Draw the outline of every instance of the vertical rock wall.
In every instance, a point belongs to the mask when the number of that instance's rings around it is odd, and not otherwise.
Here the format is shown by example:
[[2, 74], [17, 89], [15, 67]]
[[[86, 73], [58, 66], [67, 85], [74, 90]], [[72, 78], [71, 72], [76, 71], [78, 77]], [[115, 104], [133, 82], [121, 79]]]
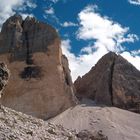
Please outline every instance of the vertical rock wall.
[[[66, 63], [63, 62], [64, 60], [60, 46], [61, 42], [57, 32], [54, 28], [47, 24], [40, 22], [34, 18], [28, 17], [24, 20], [18, 15], [14, 15], [7, 20], [3, 25], [2, 30], [0, 34], [0, 60], [5, 61], [9, 68], [11, 72], [11, 76], [9, 80], [9, 84], [2, 99], [2, 103], [6, 106], [33, 116], [38, 117], [43, 119], [47, 119], [60, 113], [66, 109], [76, 104], [76, 100], [74, 94], [73, 85], [71, 79], [67, 61]], [[67, 82], [66, 78], [68, 80], [68, 84]]]

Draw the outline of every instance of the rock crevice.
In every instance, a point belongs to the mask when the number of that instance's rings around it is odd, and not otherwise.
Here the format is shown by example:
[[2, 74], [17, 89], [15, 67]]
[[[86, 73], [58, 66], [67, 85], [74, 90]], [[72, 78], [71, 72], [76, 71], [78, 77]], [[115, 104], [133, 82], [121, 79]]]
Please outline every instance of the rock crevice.
[[113, 84], [112, 86], [113, 81], [113, 77], [114, 69], [116, 58], [114, 56], [113, 61], [110, 68], [110, 73], [109, 84], [108, 82], [109, 86], [109, 91], [111, 99], [111, 104], [114, 105], [113, 100]]

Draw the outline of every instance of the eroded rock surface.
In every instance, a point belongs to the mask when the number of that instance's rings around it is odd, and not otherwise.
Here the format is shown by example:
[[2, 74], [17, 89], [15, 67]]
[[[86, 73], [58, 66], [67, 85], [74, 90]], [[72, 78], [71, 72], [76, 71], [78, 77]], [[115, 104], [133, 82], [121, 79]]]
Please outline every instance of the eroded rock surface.
[[140, 112], [140, 72], [131, 64], [121, 56], [111, 52], [101, 58], [97, 64], [85, 75], [82, 78], [80, 77], [76, 80], [74, 84], [76, 88], [77, 92], [77, 97], [80, 98], [89, 98], [93, 100], [98, 104], [103, 104], [111, 106], [116, 106], [125, 109], [131, 110], [136, 112]]
[[66, 109], [76, 104], [76, 99], [74, 95], [74, 92], [67, 60], [62, 54], [61, 47], [60, 48], [61, 42], [59, 36], [55, 29], [49, 25], [39, 21], [35, 18], [27, 17], [24, 21], [20, 15], [14, 15], [7, 20], [3, 25], [2, 30], [0, 34], [0, 60], [5, 62], [10, 70], [11, 74], [8, 87], [6, 88], [4, 96], [2, 98], [2, 103], [6, 106], [33, 116], [38, 117], [43, 119], [47, 119], [60, 113]]
[[66, 129], [60, 125], [56, 125], [49, 123], [46, 122], [42, 120], [38, 119], [32, 117], [19, 112], [17, 112], [8, 108], [4, 107], [3, 107], [1, 108], [0, 109], [0, 139], [3, 140], [108, 140], [102, 133], [98, 132], [93, 132], [87, 131], [76, 133], [76, 131], [72, 131], [68, 129]]
[[6, 65], [2, 62], [0, 62], [0, 99], [2, 94], [2, 93], [6, 85], [7, 85], [10, 74], [8, 69]]

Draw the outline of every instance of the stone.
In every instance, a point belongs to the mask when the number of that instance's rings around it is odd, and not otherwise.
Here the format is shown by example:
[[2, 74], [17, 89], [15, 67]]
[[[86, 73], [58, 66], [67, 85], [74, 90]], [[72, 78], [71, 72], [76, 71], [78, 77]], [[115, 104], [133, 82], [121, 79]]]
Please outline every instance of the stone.
[[[64, 140], [68, 139], [71, 135], [73, 136], [77, 135], [73, 133], [72, 132], [70, 136], [69, 134], [70, 130], [65, 129], [57, 126], [46, 122], [42, 120], [35, 118], [32, 117], [16, 111], [10, 109], [3, 106], [0, 109], [0, 139], [3, 140], [16, 140], [14, 139], [23, 140], [47, 140]], [[54, 132], [53, 133], [51, 132], [50, 134], [50, 129], [53, 129]], [[73, 140], [78, 140], [77, 138]], [[15, 122], [16, 119], [16, 124]]]
[[0, 139], [3, 140], [16, 140], [14, 139], [21, 140], [108, 140], [108, 139], [105, 135], [100, 133], [101, 132], [94, 132], [84, 131], [77, 133], [69, 129], [67, 129], [60, 125], [56, 125], [40, 119], [35, 118], [31, 116], [26, 115], [20, 112], [18, 112], [9, 108], [2, 106], [2, 108], [0, 108]]
[[21, 112], [43, 119], [47, 119], [51, 117], [55, 116], [63, 111], [68, 108], [75, 105], [77, 102], [76, 98], [74, 94], [73, 84], [71, 79], [70, 72], [67, 59], [62, 53], [61, 47], [61, 41], [59, 36], [56, 30], [51, 26], [45, 23], [39, 21], [33, 17], [27, 17], [24, 21], [20, 15], [14, 15], [8, 19], [3, 25], [0, 35], [0, 60], [6, 63], [11, 73], [11, 76], [9, 80], [9, 84], [5, 91], [5, 93], [2, 99], [2, 104], [6, 106]]
[[77, 137], [81, 139], [82, 140], [108, 140], [108, 137], [103, 134], [102, 131], [96, 132], [94, 132], [86, 130], [84, 130], [80, 131], [77, 135]]
[[112, 85], [113, 100], [113, 104], [117, 107], [130, 110], [135, 112], [140, 113], [140, 71], [138, 71], [135, 67], [122, 57], [119, 55], [116, 60], [115, 62], [113, 74]]
[[109, 53], [102, 57], [94, 67], [86, 74], [82, 77], [78, 77], [74, 84], [77, 91], [76, 94], [79, 99], [86, 98], [88, 98], [94, 100], [97, 104], [101, 104], [110, 106], [114, 106], [136, 112], [140, 112], [140, 72], [131, 64], [121, 56], [116, 54], [112, 52], [109, 52]]
[[0, 62], [0, 99], [3, 93], [3, 91], [8, 82], [10, 74], [9, 69], [8, 71], [7, 65], [2, 62]]

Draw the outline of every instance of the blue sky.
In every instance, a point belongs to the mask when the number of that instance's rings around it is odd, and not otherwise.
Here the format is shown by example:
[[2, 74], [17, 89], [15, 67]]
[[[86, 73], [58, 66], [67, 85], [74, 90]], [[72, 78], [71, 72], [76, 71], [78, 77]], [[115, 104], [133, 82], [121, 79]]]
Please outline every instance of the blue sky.
[[75, 80], [79, 74], [81, 76], [89, 71], [91, 67], [95, 65], [100, 58], [109, 51], [113, 51], [123, 56], [130, 62], [138, 69], [140, 70], [140, 8], [140, 0], [9, 0], [0, 0], [0, 27], [7, 18], [15, 13], [19, 13], [25, 18], [27, 15], [34, 16], [39, 20], [50, 24], [55, 27], [58, 31], [61, 37], [62, 41], [62, 48], [63, 52], [68, 58], [73, 80]]

